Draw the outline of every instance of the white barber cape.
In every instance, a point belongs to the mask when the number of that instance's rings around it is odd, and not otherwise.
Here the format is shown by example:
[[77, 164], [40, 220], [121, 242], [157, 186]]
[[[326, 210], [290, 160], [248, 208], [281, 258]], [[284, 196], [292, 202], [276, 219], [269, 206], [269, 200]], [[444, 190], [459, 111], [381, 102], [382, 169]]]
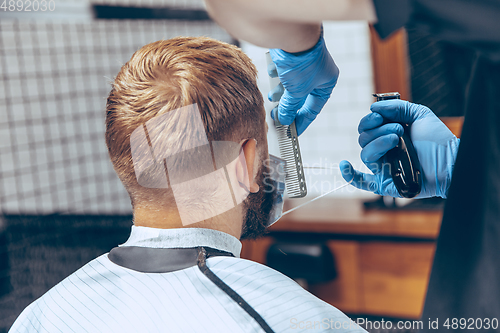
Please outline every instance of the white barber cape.
[[[104, 254], [90, 262], [58, 284], [26, 308], [17, 319], [9, 332], [148, 332], [263, 332], [261, 326], [231, 298], [210, 280], [195, 266], [167, 273], [143, 273], [117, 265], [108, 259], [108, 255]], [[206, 264], [220, 279], [240, 295], [267, 323], [276, 332], [319, 332], [323, 331], [352, 332], [365, 332], [340, 311], [309, 293], [288, 277], [264, 265], [239, 258], [241, 243], [234, 237], [222, 232], [208, 229], [187, 228], [177, 229], [159, 229], [133, 226], [130, 238], [123, 246], [155, 248], [190, 248], [202, 246], [232, 253], [235, 257], [220, 256], [207, 259]]]

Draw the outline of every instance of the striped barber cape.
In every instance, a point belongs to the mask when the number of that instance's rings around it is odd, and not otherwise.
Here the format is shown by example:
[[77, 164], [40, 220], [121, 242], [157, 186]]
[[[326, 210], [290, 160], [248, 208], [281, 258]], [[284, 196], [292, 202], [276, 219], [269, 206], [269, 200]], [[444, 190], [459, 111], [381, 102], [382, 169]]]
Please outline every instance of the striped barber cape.
[[[265, 332], [258, 322], [233, 299], [205, 275], [197, 265], [175, 270], [161, 273], [147, 267], [161, 264], [162, 258], [156, 255], [156, 249], [183, 249], [206, 247], [227, 253], [230, 255], [209, 257], [205, 264], [216, 276], [246, 301], [274, 332], [366, 332], [340, 311], [309, 293], [288, 277], [266, 266], [240, 258], [241, 244], [235, 237], [216, 230], [195, 228], [161, 229], [133, 226], [128, 242], [115, 249], [137, 249], [141, 253], [148, 250], [147, 257], [136, 257], [131, 265], [118, 264], [110, 259], [111, 255], [105, 254], [93, 260], [58, 284], [26, 308], [17, 319], [9, 332], [229, 332]], [[143, 267], [138, 270], [129, 267]]]

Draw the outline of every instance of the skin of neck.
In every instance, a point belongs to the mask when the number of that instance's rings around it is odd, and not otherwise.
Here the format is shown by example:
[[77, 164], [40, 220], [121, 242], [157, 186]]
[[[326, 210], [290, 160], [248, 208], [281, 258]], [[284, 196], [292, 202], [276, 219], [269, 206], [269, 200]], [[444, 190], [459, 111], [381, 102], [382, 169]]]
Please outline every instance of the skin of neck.
[[[183, 225], [182, 221], [176, 206], [171, 203], [171, 198], [163, 200], [159, 198], [152, 200], [142, 200], [134, 205], [133, 213], [134, 225], [161, 229], [182, 228], [206, 228], [221, 231], [240, 239], [245, 213], [242, 203], [229, 210], [214, 217], [195, 223]], [[255, 181], [258, 170], [259, 153], [256, 146], [258, 142], [254, 139], [245, 140], [241, 145], [245, 158], [244, 164], [237, 164], [234, 171], [236, 175], [242, 175], [241, 169], [246, 167], [248, 176], [249, 192], [254, 193], [259, 192], [259, 186]], [[265, 152], [267, 155], [267, 142], [265, 142]], [[159, 204], [163, 202], [166, 204]]]
[[134, 208], [133, 216], [134, 220], [134, 225], [161, 229], [182, 228], [203, 228], [217, 230], [231, 235], [239, 239], [241, 236], [244, 216], [243, 205], [240, 204], [230, 210], [216, 216], [193, 224], [183, 225], [179, 214], [176, 208], [168, 207], [149, 207], [146, 205], [139, 205]]

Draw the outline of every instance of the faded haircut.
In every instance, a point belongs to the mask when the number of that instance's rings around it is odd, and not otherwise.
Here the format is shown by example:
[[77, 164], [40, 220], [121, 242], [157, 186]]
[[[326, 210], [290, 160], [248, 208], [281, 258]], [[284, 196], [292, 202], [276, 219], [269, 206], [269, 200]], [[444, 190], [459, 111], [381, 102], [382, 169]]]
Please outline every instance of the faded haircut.
[[171, 189], [158, 189], [142, 187], [137, 182], [131, 153], [130, 138], [134, 130], [143, 125], [149, 120], [170, 111], [194, 104], [198, 107], [208, 140], [241, 142], [246, 139], [254, 138], [259, 142], [265, 142], [265, 114], [263, 106], [263, 99], [256, 82], [257, 70], [247, 55], [242, 52], [238, 47], [206, 37], [178, 37], [173, 39], [157, 41], [144, 46], [133, 54], [132, 58], [122, 67], [113, 82], [111, 91], [107, 99], [106, 112], [106, 131], [105, 136], [110, 158], [116, 172], [129, 194], [133, 205], [140, 201], [150, 201], [156, 198], [174, 201]]

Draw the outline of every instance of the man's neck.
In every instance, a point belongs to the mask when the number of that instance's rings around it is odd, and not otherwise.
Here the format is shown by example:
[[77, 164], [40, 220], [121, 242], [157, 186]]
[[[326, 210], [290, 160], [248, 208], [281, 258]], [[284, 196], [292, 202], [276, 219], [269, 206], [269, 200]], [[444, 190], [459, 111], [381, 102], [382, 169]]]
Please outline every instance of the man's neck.
[[238, 205], [237, 207], [215, 217], [198, 222], [186, 225], [183, 224], [181, 218], [176, 209], [169, 209], [142, 207], [135, 207], [133, 212], [134, 218], [134, 225], [161, 229], [184, 228], [203, 228], [221, 231], [240, 239], [242, 228], [243, 215], [241, 211], [241, 205]]

